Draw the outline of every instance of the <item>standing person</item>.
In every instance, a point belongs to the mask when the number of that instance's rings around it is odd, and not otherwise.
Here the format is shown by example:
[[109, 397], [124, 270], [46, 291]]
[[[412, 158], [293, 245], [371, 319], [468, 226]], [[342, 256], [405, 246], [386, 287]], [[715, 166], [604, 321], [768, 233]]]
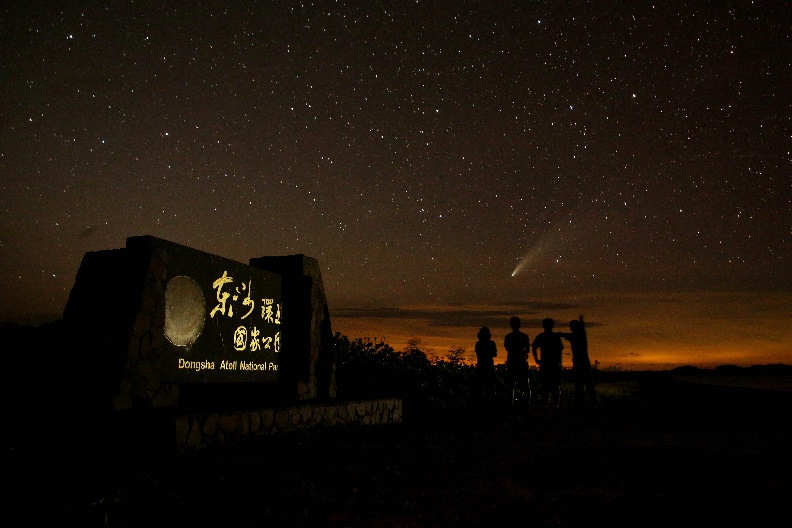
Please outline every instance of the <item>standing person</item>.
[[494, 389], [494, 381], [495, 377], [494, 368], [494, 359], [497, 355], [497, 348], [495, 343], [491, 338], [491, 333], [489, 327], [483, 326], [479, 331], [477, 336], [478, 340], [475, 346], [475, 351], [477, 359], [476, 372], [475, 370], [479, 394], [484, 399], [488, 399], [491, 395]]
[[579, 315], [579, 319], [570, 321], [569, 325], [570, 333], [560, 333], [561, 336], [570, 342], [572, 353], [572, 372], [575, 386], [574, 401], [576, 407], [581, 408], [583, 403], [584, 395], [584, 387], [588, 393], [590, 406], [594, 408], [596, 401], [596, 393], [594, 385], [590, 359], [588, 354], [587, 341], [583, 315]]
[[515, 316], [510, 319], [510, 326], [513, 331], [506, 335], [504, 341], [504, 347], [507, 352], [507, 357], [506, 361], [508, 381], [512, 389], [512, 405], [519, 390], [530, 399], [530, 389], [528, 377], [528, 357], [530, 346], [530, 338], [524, 333], [520, 331], [521, 322], [519, 318]]
[[[553, 332], [554, 322], [552, 318], [545, 318], [542, 322], [543, 332], [537, 335], [532, 344], [532, 351], [535, 361], [539, 365], [540, 387], [546, 405], [558, 407], [560, 403], [560, 389], [562, 377], [562, 352], [564, 347], [561, 340], [561, 334]], [[541, 354], [536, 354], [538, 349]]]

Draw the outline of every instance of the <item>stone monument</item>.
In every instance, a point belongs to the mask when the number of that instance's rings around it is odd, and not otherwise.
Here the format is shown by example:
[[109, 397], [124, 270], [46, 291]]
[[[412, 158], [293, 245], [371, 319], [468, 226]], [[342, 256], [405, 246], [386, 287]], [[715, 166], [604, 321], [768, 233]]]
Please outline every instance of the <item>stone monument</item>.
[[72, 355], [68, 380], [83, 412], [125, 418], [126, 431], [159, 429], [157, 435], [175, 436], [180, 448], [198, 447], [237, 438], [323, 424], [400, 422], [402, 401], [336, 402], [335, 359], [329, 312], [318, 262], [304, 255], [254, 257], [245, 264], [150, 236], [128, 237], [125, 248], [90, 252], [84, 256], [63, 314], [63, 342]]
[[334, 390], [330, 321], [318, 264], [314, 259], [301, 255], [252, 259], [247, 265], [150, 236], [130, 237], [125, 248], [85, 254], [64, 313], [64, 319], [79, 340], [83, 358], [102, 370], [103, 396], [114, 410], [153, 407], [208, 407], [213, 408], [334, 397]]

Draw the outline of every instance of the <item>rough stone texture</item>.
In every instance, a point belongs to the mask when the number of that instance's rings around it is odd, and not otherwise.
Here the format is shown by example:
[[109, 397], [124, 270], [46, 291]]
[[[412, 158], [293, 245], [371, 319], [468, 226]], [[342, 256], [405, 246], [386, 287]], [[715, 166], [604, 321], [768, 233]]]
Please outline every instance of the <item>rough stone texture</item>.
[[262, 257], [250, 259], [250, 265], [283, 275], [284, 311], [299, 319], [300, 324], [292, 327], [290, 335], [285, 336], [299, 351], [293, 356], [294, 362], [286, 365], [296, 387], [296, 398], [304, 400], [335, 398], [336, 394], [335, 373], [335, 359], [331, 342], [332, 334], [328, 307], [318, 260], [301, 254], [288, 256]]
[[353, 402], [343, 402], [302, 405], [282, 408], [206, 414], [195, 414], [179, 416], [175, 420], [175, 441], [177, 450], [183, 452], [264, 435], [276, 434], [317, 427], [333, 427], [345, 425], [380, 425], [401, 423], [403, 414], [402, 399], [385, 399]]
[[152, 253], [145, 273], [140, 305], [129, 341], [123, 372], [128, 383], [121, 384], [113, 399], [112, 406], [115, 410], [131, 409], [138, 402], [155, 407], [174, 407], [178, 404], [179, 390], [178, 385], [162, 380], [156, 365], [168, 352], [163, 334], [165, 323], [165, 286], [168, 279], [168, 253], [161, 249], [155, 249]]

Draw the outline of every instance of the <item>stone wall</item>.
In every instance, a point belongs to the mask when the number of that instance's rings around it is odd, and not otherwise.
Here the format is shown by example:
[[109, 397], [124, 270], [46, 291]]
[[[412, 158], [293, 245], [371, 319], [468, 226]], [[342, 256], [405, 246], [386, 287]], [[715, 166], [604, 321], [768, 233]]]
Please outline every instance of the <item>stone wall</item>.
[[293, 384], [296, 391], [294, 395], [298, 400], [304, 400], [333, 398], [336, 394], [335, 375], [335, 359], [331, 341], [332, 335], [329, 312], [319, 264], [316, 259], [301, 254], [285, 256], [269, 256], [250, 259], [249, 264], [254, 267], [281, 275], [283, 292], [284, 312], [289, 314], [296, 323], [284, 328], [284, 341], [291, 343], [293, 353], [284, 358], [283, 377], [285, 383]]
[[260, 436], [313, 428], [355, 425], [380, 425], [400, 423], [402, 419], [402, 401], [397, 399], [338, 402], [319, 404], [306, 404], [295, 406], [223, 413], [181, 415], [175, 419], [175, 440], [178, 451], [183, 452]]

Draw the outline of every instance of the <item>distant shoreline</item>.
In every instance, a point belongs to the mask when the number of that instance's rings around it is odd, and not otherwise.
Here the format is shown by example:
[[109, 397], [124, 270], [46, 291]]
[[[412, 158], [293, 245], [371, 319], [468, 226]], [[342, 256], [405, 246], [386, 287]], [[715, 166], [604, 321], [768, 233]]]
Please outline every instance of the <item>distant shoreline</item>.
[[712, 369], [702, 369], [694, 367], [683, 367], [670, 371], [673, 378], [678, 381], [690, 383], [722, 386], [726, 387], [756, 389], [788, 392], [792, 391], [792, 366], [784, 365], [757, 365], [750, 367], [723, 366]]
[[[747, 388], [780, 391], [792, 391], [792, 365], [779, 363], [762, 365], [758, 364], [749, 366], [723, 365], [712, 367], [702, 367], [691, 365], [653, 369], [602, 368], [597, 371], [604, 375], [619, 374], [627, 375], [645, 372], [668, 373], [677, 381], [740, 388]], [[52, 325], [56, 325], [64, 320], [59, 316], [39, 314], [38, 318], [32, 315], [26, 323], [23, 318], [0, 320], [0, 340], [19, 336], [16, 332], [45, 331]], [[504, 364], [496, 362], [497, 366]]]

